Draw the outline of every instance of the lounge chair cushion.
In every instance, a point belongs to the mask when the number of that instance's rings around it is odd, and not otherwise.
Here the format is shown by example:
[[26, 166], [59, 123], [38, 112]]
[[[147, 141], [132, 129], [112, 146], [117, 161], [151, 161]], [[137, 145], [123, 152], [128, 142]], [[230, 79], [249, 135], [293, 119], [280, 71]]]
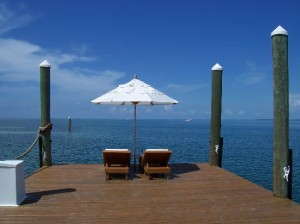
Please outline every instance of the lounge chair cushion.
[[122, 149], [122, 150], [107, 149], [102, 152], [105, 169], [104, 170], [107, 176], [107, 180], [108, 178], [109, 180], [110, 174], [116, 174], [120, 173], [121, 174], [125, 174], [126, 179], [128, 179], [130, 164], [131, 157], [131, 153], [127, 148], [126, 150]]
[[170, 174], [171, 170], [171, 169], [168, 163], [172, 153], [172, 151], [167, 149], [168, 150], [162, 149], [157, 149], [153, 150], [145, 150], [144, 153], [143, 157], [141, 159], [141, 165], [143, 168], [145, 172], [149, 177], [151, 180], [151, 174], [157, 173], [160, 174]]

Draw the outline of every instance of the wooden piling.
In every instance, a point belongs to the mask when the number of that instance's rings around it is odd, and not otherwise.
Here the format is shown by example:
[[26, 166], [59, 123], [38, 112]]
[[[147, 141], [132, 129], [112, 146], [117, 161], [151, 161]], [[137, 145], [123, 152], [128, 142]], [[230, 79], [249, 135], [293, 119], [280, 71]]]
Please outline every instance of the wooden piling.
[[289, 171], [288, 187], [288, 199], [292, 200], [292, 189], [293, 177], [292, 179], [293, 175], [293, 153], [292, 149], [289, 149], [288, 157]]
[[221, 115], [222, 105], [221, 107], [222, 101], [221, 103], [222, 97], [222, 71], [223, 71], [222, 67], [218, 64], [216, 64], [216, 65], [212, 67], [212, 85], [211, 108], [211, 122], [210, 145], [210, 150], [209, 165], [222, 167], [222, 159], [223, 141], [220, 130], [221, 130]]
[[273, 179], [273, 192], [274, 196], [282, 198], [288, 198], [289, 194], [289, 179], [289, 173], [287, 172], [290, 168], [289, 163], [289, 116], [289, 96], [288, 73], [288, 33], [280, 25], [271, 33], [272, 43], [273, 74], [274, 87], [273, 85], [274, 107], [274, 156]]
[[41, 126], [40, 131], [42, 140], [40, 144], [42, 148], [42, 160], [43, 160], [41, 164], [44, 166], [50, 166], [52, 165], [51, 144], [51, 129], [52, 127], [50, 115], [50, 69], [51, 65], [45, 60], [40, 65], [40, 92], [41, 114]]
[[68, 117], [68, 131], [71, 131], [72, 129], [72, 121], [71, 117]]
[[41, 135], [39, 138], [39, 166], [40, 168], [43, 167], [43, 141], [42, 143], [43, 140]]

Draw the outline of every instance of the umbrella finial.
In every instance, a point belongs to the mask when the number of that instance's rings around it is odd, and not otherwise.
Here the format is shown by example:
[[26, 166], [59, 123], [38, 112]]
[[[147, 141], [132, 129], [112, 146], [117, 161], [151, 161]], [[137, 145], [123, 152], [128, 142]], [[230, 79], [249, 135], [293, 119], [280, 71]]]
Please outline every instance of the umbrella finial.
[[135, 73], [134, 78], [135, 79], [137, 79], [137, 75]]

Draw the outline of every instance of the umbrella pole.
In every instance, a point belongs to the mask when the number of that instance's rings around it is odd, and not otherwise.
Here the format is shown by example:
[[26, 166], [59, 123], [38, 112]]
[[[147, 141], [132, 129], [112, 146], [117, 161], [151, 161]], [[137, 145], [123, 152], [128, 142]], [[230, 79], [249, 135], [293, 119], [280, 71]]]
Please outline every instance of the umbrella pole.
[[136, 103], [134, 103], [134, 172], [136, 172]]

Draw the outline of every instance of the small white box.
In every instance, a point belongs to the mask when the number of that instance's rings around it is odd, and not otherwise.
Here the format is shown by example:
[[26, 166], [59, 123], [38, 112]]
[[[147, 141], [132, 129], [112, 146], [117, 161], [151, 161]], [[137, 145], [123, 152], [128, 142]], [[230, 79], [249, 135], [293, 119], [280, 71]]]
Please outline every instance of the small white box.
[[24, 164], [23, 160], [6, 160], [4, 161], [0, 161], [0, 206], [17, 206], [21, 204], [22, 202], [26, 197], [25, 191], [24, 168]]

